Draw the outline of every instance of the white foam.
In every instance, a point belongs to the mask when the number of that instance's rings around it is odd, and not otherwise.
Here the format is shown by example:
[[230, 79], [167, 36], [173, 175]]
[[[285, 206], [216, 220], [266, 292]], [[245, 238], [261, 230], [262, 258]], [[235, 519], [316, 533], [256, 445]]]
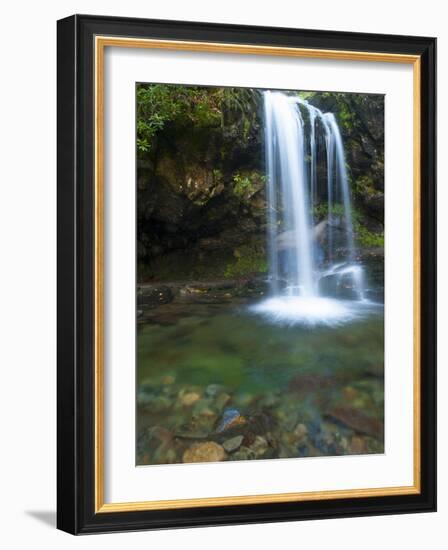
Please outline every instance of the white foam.
[[262, 315], [270, 321], [276, 324], [283, 324], [292, 325], [301, 324], [311, 326], [321, 325], [334, 326], [348, 323], [367, 316], [380, 306], [372, 302], [365, 300], [360, 301], [342, 300], [320, 297], [278, 296], [266, 300], [250, 307], [251, 311]]

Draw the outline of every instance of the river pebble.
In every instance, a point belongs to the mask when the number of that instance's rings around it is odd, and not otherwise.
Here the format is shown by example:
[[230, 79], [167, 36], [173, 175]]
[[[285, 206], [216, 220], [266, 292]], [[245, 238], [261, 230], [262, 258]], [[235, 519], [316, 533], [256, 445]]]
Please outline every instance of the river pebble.
[[201, 397], [199, 393], [195, 392], [190, 392], [182, 395], [180, 398], [182, 405], [187, 406], [191, 406], [193, 405], [200, 400]]
[[240, 435], [227, 440], [222, 444], [223, 448], [229, 453], [236, 451], [241, 445], [243, 441], [244, 437], [244, 436]]
[[215, 442], [211, 441], [200, 443], [195, 443], [184, 452], [183, 457], [183, 463], [209, 462], [216, 462], [225, 460], [226, 456], [226, 453], [223, 447]]

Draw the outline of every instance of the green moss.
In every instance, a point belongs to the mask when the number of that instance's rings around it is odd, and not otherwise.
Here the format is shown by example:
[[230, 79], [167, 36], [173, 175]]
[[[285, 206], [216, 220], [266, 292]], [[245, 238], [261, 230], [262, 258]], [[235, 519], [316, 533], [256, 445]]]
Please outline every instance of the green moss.
[[369, 248], [384, 247], [384, 233], [375, 233], [370, 231], [364, 226], [358, 222], [354, 224], [355, 226], [354, 228], [357, 244], [363, 247]]
[[[373, 198], [378, 194], [378, 190], [373, 175], [364, 175], [359, 177], [354, 181], [353, 186], [353, 192], [362, 196], [369, 198]], [[382, 166], [380, 170], [383, 170]]]
[[235, 260], [228, 263], [225, 269], [224, 276], [230, 278], [255, 273], [264, 273], [268, 271], [266, 255], [263, 247], [260, 245], [254, 244], [256, 245], [243, 245], [234, 250], [234, 256]]

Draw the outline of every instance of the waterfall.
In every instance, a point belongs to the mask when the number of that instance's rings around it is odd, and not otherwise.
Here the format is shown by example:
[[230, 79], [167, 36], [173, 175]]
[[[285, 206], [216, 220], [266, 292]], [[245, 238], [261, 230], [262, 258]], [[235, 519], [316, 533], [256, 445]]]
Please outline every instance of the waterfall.
[[316, 292], [313, 274], [314, 269], [310, 217], [310, 206], [305, 161], [304, 124], [298, 107], [286, 94], [265, 92], [267, 169], [268, 173], [268, 204], [269, 242], [270, 256], [275, 259], [271, 264], [271, 279], [274, 293], [278, 291], [278, 280], [282, 271], [287, 275], [288, 291], [291, 295], [314, 296]]
[[[312, 318], [317, 307], [319, 317], [326, 316], [330, 318], [344, 316], [347, 310], [342, 301], [321, 288], [321, 281], [331, 276], [338, 283], [350, 281], [354, 292], [353, 301], [362, 301], [364, 297], [364, 279], [363, 268], [357, 262], [349, 181], [346, 165], [344, 146], [339, 126], [333, 114], [323, 112], [300, 97], [280, 92], [264, 91], [265, 133], [265, 150], [268, 212], [267, 217], [269, 274], [271, 298], [257, 309], [277, 310], [282, 315]], [[326, 203], [327, 215], [316, 226], [314, 213], [315, 207]], [[337, 199], [342, 203], [337, 211]]]
[[347, 243], [349, 254], [349, 261], [354, 263], [355, 257], [355, 252], [353, 228], [351, 203], [350, 196], [348, 179], [345, 158], [345, 153], [339, 127], [333, 114], [331, 113], [325, 113], [325, 118], [328, 122], [332, 139], [334, 143], [336, 154], [337, 171], [339, 178], [339, 183], [342, 195], [346, 228]]

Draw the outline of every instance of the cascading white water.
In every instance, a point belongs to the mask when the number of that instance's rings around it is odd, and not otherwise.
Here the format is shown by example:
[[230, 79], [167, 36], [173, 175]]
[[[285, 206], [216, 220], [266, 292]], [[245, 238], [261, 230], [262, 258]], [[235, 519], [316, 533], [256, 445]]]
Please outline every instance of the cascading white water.
[[[313, 275], [314, 270], [310, 220], [310, 210], [305, 158], [304, 126], [300, 111], [286, 94], [265, 92], [266, 129], [266, 143], [268, 171], [269, 222], [270, 226], [269, 237], [271, 256], [271, 279], [275, 286], [275, 292], [279, 292], [277, 283], [282, 271], [287, 274], [288, 293], [292, 295], [316, 296], [316, 287]], [[280, 226], [283, 233], [277, 232]], [[277, 208], [280, 202], [281, 208]]]
[[336, 165], [343, 202], [347, 240], [347, 244], [349, 255], [348, 260], [353, 263], [355, 259], [355, 252], [353, 228], [352, 213], [349, 186], [345, 158], [345, 154], [342, 139], [338, 125], [334, 116], [331, 112], [324, 115], [329, 127], [332, 140], [333, 141], [336, 154]]
[[[254, 308], [258, 311], [269, 314], [276, 320], [298, 321], [312, 324], [342, 322], [357, 316], [354, 307], [355, 302], [364, 300], [364, 278], [362, 266], [356, 263], [356, 255], [350, 194], [343, 142], [337, 122], [332, 113], [324, 113], [301, 98], [286, 93], [266, 91], [264, 95], [268, 217], [268, 250], [271, 297]], [[338, 281], [350, 279], [357, 299], [349, 301], [325, 294], [320, 288], [320, 279], [335, 275]], [[327, 219], [314, 226], [313, 212], [319, 201], [319, 182], [325, 191], [328, 211]], [[325, 143], [326, 179], [323, 186], [317, 174], [319, 143]], [[345, 257], [341, 263], [334, 264], [336, 256], [341, 256], [340, 247], [336, 250], [335, 230], [343, 234]], [[334, 213], [336, 197], [342, 200], [344, 230]], [[320, 241], [326, 232], [325, 258]]]

